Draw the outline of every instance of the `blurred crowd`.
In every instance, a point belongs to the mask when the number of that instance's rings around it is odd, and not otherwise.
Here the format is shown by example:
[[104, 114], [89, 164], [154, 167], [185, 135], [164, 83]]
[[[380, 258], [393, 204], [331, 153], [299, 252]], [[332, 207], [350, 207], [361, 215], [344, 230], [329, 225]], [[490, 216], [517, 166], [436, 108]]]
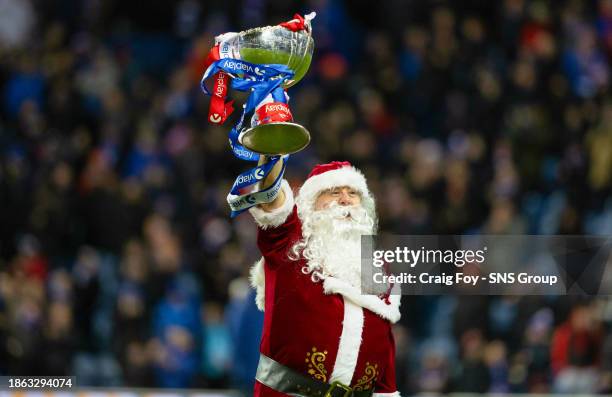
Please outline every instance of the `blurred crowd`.
[[[195, 1], [0, 0], [0, 374], [76, 375], [81, 385], [108, 386], [250, 388], [256, 365], [262, 315], [256, 309], [246, 276], [250, 265], [258, 258], [255, 225], [247, 214], [231, 220], [225, 198], [235, 177], [250, 165], [232, 157], [226, 140], [231, 121], [221, 128], [207, 123], [208, 99], [198, 88], [204, 60], [217, 34], [286, 21], [296, 12], [317, 11], [314, 23], [315, 55], [307, 76], [289, 91], [294, 119], [312, 131], [310, 148], [290, 158], [286, 177], [297, 188], [314, 163], [348, 159], [364, 171], [378, 202], [381, 232], [399, 234], [571, 234], [612, 235], [612, 0], [389, 1], [287, 0]], [[575, 300], [568, 297], [477, 297], [425, 296], [403, 298], [401, 323], [395, 328], [400, 389], [406, 395], [419, 392], [612, 392], [612, 301], [605, 298]]]

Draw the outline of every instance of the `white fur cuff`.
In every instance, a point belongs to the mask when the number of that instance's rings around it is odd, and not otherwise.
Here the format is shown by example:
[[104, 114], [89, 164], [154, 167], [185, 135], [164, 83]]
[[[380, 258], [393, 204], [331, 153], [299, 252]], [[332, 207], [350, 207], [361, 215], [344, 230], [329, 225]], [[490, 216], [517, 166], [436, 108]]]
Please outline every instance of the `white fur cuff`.
[[401, 397], [399, 392], [395, 391], [397, 392], [389, 393], [373, 393], [372, 397]]
[[258, 309], [263, 312], [265, 309], [265, 278], [264, 259], [263, 257], [251, 266], [250, 273], [250, 277], [249, 277], [251, 286], [256, 290], [255, 302]]
[[269, 227], [277, 227], [283, 224], [292, 211], [294, 204], [294, 199], [293, 192], [287, 181], [283, 179], [281, 183], [281, 188], [285, 195], [285, 203], [280, 207], [271, 211], [266, 211], [256, 206], [250, 208], [249, 211], [251, 213], [259, 227], [266, 229]]

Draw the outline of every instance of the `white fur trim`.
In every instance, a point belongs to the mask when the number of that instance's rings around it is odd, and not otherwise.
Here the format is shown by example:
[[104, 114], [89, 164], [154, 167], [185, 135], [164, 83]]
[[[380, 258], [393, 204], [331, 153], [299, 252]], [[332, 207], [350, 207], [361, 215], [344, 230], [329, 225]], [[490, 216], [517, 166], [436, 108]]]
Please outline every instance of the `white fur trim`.
[[335, 362], [333, 370], [328, 383], [338, 381], [346, 385], [350, 384], [353, 377], [362, 340], [362, 336], [364, 321], [363, 309], [349, 300], [344, 298], [344, 315], [342, 332]]
[[250, 270], [250, 274], [249, 278], [251, 286], [256, 290], [255, 302], [258, 309], [263, 312], [265, 308], [265, 278], [264, 261], [263, 257], [253, 265]]
[[256, 206], [250, 208], [249, 211], [251, 213], [259, 227], [266, 229], [269, 227], [277, 227], [283, 224], [292, 211], [294, 204], [294, 199], [293, 192], [287, 181], [283, 179], [281, 183], [281, 188], [285, 195], [285, 201], [282, 206], [271, 211], [266, 211]]
[[323, 280], [323, 286], [325, 294], [329, 294], [336, 293], [340, 294], [357, 305], [370, 310], [385, 319], [395, 324], [400, 319], [401, 315], [399, 311], [401, 300], [399, 284], [395, 284], [389, 297], [389, 305], [377, 296], [371, 295], [362, 295], [361, 291], [346, 282], [336, 278], [328, 276]]
[[399, 392], [397, 390], [396, 392], [390, 393], [373, 393], [372, 397], [401, 397]]
[[343, 167], [341, 168], [325, 172], [308, 178], [303, 184], [299, 191], [299, 196], [307, 200], [316, 198], [316, 197], [321, 191], [341, 186], [349, 186], [359, 191], [364, 196], [369, 195], [366, 180], [364, 176], [360, 171], [353, 167]]

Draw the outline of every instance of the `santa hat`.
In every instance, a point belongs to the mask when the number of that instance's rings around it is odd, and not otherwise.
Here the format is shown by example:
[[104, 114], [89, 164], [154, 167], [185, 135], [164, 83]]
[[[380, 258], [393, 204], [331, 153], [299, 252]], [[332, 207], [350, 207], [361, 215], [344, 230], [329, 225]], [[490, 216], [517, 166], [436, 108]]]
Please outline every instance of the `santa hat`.
[[330, 163], [316, 165], [310, 173], [300, 189], [296, 202], [299, 217], [303, 220], [306, 215], [313, 211], [315, 202], [320, 193], [326, 190], [342, 186], [348, 186], [360, 193], [362, 205], [375, 220], [375, 205], [373, 197], [369, 190], [363, 173], [346, 161], [341, 162], [335, 161]]

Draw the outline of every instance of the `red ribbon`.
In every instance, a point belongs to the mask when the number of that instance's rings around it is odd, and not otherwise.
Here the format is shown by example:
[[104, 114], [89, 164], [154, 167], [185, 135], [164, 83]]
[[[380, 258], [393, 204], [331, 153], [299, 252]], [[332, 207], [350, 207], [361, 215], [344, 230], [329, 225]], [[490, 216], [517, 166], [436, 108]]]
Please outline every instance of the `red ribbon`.
[[274, 122], [288, 122], [293, 121], [292, 115], [289, 108], [287, 104], [279, 102], [270, 102], [272, 103], [267, 103], [259, 107], [256, 111], [259, 120], [259, 124], [266, 124]]
[[302, 30], [306, 30], [305, 19], [300, 15], [296, 13], [293, 18], [292, 20], [282, 23], [278, 25], [286, 28], [294, 32], [300, 31]]
[[[227, 96], [228, 89], [229, 77], [225, 72], [219, 71], [214, 76], [214, 82], [208, 116], [209, 121], [216, 124], [223, 124], [233, 111], [233, 100], [226, 103], [225, 100]], [[210, 51], [205, 62], [205, 70], [214, 62], [220, 59], [219, 50], [219, 45], [217, 44]]]

